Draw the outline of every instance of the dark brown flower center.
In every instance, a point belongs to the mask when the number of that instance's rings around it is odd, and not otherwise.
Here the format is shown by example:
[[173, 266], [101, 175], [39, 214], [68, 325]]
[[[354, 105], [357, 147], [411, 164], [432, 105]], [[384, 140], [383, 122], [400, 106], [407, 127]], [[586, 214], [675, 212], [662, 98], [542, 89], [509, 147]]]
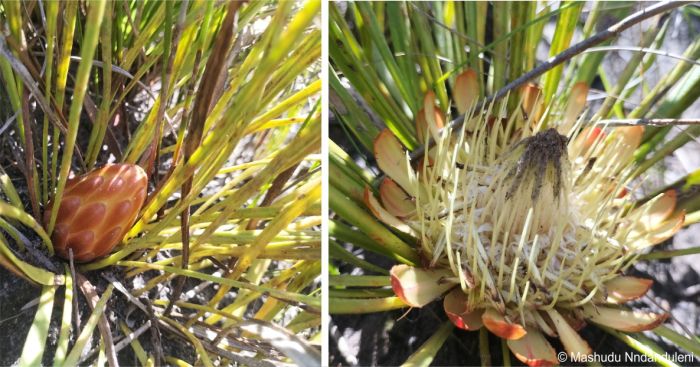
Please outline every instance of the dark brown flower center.
[[567, 149], [568, 138], [562, 135], [555, 129], [551, 128], [524, 139], [517, 143], [512, 151], [520, 156], [508, 173], [507, 177], [513, 180], [507, 194], [507, 198], [511, 198], [519, 189], [528, 187], [529, 180], [534, 180], [531, 196], [533, 203], [537, 200], [542, 189], [543, 183], [547, 182], [552, 185], [553, 198], [558, 199], [562, 191], [562, 185], [564, 173], [564, 165], [568, 164]]

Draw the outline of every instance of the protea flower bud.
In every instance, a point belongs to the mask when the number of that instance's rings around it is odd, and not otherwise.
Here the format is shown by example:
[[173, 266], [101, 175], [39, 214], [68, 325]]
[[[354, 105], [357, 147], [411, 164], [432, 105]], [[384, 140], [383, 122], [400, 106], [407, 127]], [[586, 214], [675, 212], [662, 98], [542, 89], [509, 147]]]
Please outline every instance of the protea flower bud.
[[[85, 262], [107, 255], [122, 238], [134, 223], [147, 195], [147, 175], [140, 166], [129, 164], [109, 164], [79, 177], [68, 180], [61, 201], [52, 237], [54, 248], [57, 254], [65, 259], [69, 257], [69, 249], [72, 249], [74, 260]], [[44, 212], [44, 223], [48, 225], [53, 205], [50, 201]]]

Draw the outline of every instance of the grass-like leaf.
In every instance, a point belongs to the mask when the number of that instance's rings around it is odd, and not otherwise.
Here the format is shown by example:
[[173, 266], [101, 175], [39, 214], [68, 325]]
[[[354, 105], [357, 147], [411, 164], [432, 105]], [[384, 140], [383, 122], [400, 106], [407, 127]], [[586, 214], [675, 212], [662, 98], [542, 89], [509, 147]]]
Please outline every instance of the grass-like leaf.
[[24, 344], [22, 355], [19, 362], [19, 366], [33, 366], [40, 365], [44, 351], [49, 330], [54, 301], [56, 286], [43, 286], [39, 301], [39, 305], [35, 317]]

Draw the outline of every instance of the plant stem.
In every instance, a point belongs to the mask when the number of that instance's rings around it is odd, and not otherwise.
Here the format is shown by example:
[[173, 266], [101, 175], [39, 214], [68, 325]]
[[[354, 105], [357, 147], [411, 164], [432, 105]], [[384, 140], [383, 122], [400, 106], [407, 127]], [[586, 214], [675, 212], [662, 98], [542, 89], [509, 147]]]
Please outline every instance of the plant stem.
[[511, 365], [511, 357], [510, 359], [511, 354], [509, 349], [507, 345], [507, 341], [505, 339], [501, 339], [501, 348], [503, 360], [503, 366], [506, 367], [510, 367]]
[[483, 367], [492, 365], [490, 350], [489, 345], [489, 333], [486, 328], [482, 327], [479, 331], [479, 345], [481, 366]]

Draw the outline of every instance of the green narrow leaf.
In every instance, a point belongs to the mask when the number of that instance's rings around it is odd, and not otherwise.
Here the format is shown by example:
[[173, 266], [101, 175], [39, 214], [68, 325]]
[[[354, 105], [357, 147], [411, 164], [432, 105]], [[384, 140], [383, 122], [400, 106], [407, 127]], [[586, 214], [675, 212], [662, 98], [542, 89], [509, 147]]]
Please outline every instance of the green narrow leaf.
[[398, 297], [389, 297], [385, 298], [359, 298], [355, 299], [351, 298], [334, 299], [334, 298], [329, 299], [329, 308], [328, 312], [331, 314], [359, 314], [381, 312], [410, 307]]
[[134, 267], [164, 271], [171, 273], [222, 284], [232, 287], [247, 289], [262, 293], [266, 293], [278, 298], [307, 304], [310, 307], [317, 309], [320, 307], [320, 298], [296, 293], [282, 291], [277, 289], [273, 289], [268, 287], [258, 286], [248, 283], [210, 275], [195, 271], [168, 266], [163, 266], [155, 264], [136, 262], [138, 261], [120, 261], [117, 265], [129, 267]]
[[56, 287], [54, 286], [43, 286], [36, 315], [27, 335], [19, 362], [19, 367], [28, 367], [41, 365], [42, 357], [43, 356], [50, 325]]
[[10, 178], [1, 166], [0, 169], [0, 188], [7, 197], [12, 205], [18, 208], [22, 208], [23, 206], [22, 202]]
[[[46, 41], [45, 82], [44, 80], [46, 97], [50, 98], [52, 94], [53, 86], [54, 56], [56, 43], [57, 22], [59, 6], [58, 2], [51, 1], [46, 3]], [[50, 163], [48, 154], [49, 132], [49, 128], [50, 124], [48, 115], [45, 115], [43, 120], [42, 141], [42, 162], [41, 167], [42, 171], [41, 192], [41, 199], [43, 204], [47, 203], [49, 199], [49, 171]]]
[[[577, 0], [574, 5], [563, 10], [559, 15], [550, 51], [550, 57], [560, 53], [570, 46], [578, 19], [584, 3]], [[544, 105], [548, 105], [555, 96], [557, 91], [563, 70], [563, 65], [560, 65], [548, 71], [544, 76], [543, 88], [544, 98]], [[569, 2], [563, 2], [563, 5]]]
[[[510, 32], [510, 22], [509, 17], [511, 10], [512, 2], [505, 1], [493, 2], [493, 35], [494, 39], [500, 39]], [[507, 62], [493, 62], [492, 69], [491, 91], [495, 91], [500, 90], [506, 84], [507, 78], [506, 72]], [[501, 60], [506, 60], [508, 51], [508, 42], [498, 42], [495, 46], [492, 53], [494, 59]]]
[[4, 216], [18, 221], [36, 232], [44, 242], [50, 255], [54, 255], [54, 251], [52, 243], [48, 235], [40, 224], [30, 215], [20, 208], [12, 206], [4, 202], [0, 201], [0, 216]]
[[329, 204], [331, 209], [343, 218], [356, 226], [365, 233], [371, 233], [374, 240], [381, 246], [385, 248], [388, 254], [393, 254], [404, 263], [411, 265], [415, 265], [419, 263], [419, 258], [415, 250], [408, 245], [377, 221], [377, 219], [348, 198], [334, 187], [330, 186], [328, 190], [329, 194]]
[[427, 17], [424, 15], [431, 13], [425, 3], [417, 2], [413, 2], [412, 6], [421, 10], [410, 9], [409, 15], [413, 24], [412, 29], [414, 33], [415, 40], [420, 49], [420, 55], [419, 59], [422, 65], [423, 71], [428, 89], [434, 90], [442, 108], [446, 109], [449, 104], [446, 87], [445, 83], [439, 82], [440, 78], [443, 74], [438, 56], [440, 56], [434, 43]]
[[113, 100], [112, 95], [112, 18], [113, 8], [116, 3], [110, 1], [106, 7], [104, 18], [107, 20], [102, 24], [100, 36], [100, 40], [102, 55], [102, 66], [101, 70], [102, 80], [102, 100], [99, 107], [95, 121], [93, 125], [88, 144], [86, 163], [90, 170], [94, 167], [98, 156], [102, 148], [104, 139], [110, 118], [110, 105]]
[[54, 356], [54, 367], [58, 367], [62, 366], [68, 351], [69, 344], [72, 325], [73, 299], [73, 280], [68, 265], [65, 265], [65, 292], [60, 331], [55, 355]]
[[328, 285], [336, 287], [384, 287], [391, 286], [391, 281], [390, 277], [386, 276], [357, 275], [331, 275], [329, 278]]
[[415, 67], [415, 59], [411, 49], [409, 21], [407, 15], [406, 4], [398, 2], [386, 2], [386, 8], [387, 22], [386, 26], [391, 30], [390, 34], [393, 53], [397, 55], [396, 61], [405, 80], [401, 81], [405, 84], [410, 96], [405, 101], [409, 106], [416, 105], [410, 109], [416, 113], [421, 101], [421, 93], [418, 83], [420, 79]]
[[[74, 35], [78, 2], [71, 1], [58, 4], [64, 6], [63, 17], [62, 19], [63, 27], [60, 33], [62, 37], [59, 46], [56, 70], [55, 94], [54, 95], [57, 105], [63, 108], [65, 99], [66, 85], [68, 77], [72, 47], [74, 42]], [[52, 134], [51, 175], [52, 185], [51, 192], [58, 183], [58, 168], [60, 140], [60, 129], [55, 125]]]
[[87, 342], [92, 338], [92, 334], [99, 320], [114, 289], [114, 285], [109, 284], [102, 296], [97, 303], [87, 322], [85, 324], [70, 352], [64, 361], [64, 366], [77, 366], [80, 357]]
[[700, 340], [697, 336], [693, 339], [690, 339], [682, 335], [671, 329], [667, 325], [662, 325], [652, 330], [654, 333], [672, 342], [674, 345], [684, 349], [689, 352], [694, 356], [700, 356]]
[[[601, 107], [591, 119], [592, 120], [596, 120], [600, 118], [609, 118], [611, 110], [617, 99], [621, 97], [623, 91], [627, 86], [628, 83], [637, 70], [645, 55], [645, 52], [635, 52], [628, 61], [622, 72], [617, 75], [617, 84], [610, 90], [606, 90], [608, 96], [605, 99]], [[638, 47], [649, 47], [655, 39], [661, 28], [657, 25], [653, 25], [643, 33]]]
[[335, 259], [342, 260], [349, 263], [362, 268], [369, 271], [387, 275], [389, 274], [389, 271], [366, 261], [358, 258], [354, 255], [345, 249], [339, 244], [335, 241], [331, 240], [329, 242], [329, 255], [331, 259]]
[[371, 151], [373, 139], [379, 134], [379, 130], [365, 112], [361, 108], [347, 90], [342, 86], [341, 82], [336, 73], [335, 69], [331, 66], [328, 73], [329, 77], [329, 83], [330, 107], [343, 125], [347, 128], [366, 151]]
[[47, 231], [51, 234], [54, 228], [58, 211], [63, 193], [70, 171], [75, 144], [80, 121], [80, 117], [92, 67], [94, 54], [100, 34], [100, 27], [106, 4], [106, 0], [93, 0], [90, 3], [86, 25], [85, 35], [81, 45], [81, 60], [78, 68], [69, 115], [68, 124], [68, 133], [66, 137], [61, 163], [58, 185], [54, 199], [56, 205], [53, 205]]
[[603, 330], [621, 340], [634, 349], [650, 358], [661, 366], [668, 367], [677, 367], [678, 365], [668, 358], [666, 354], [661, 352], [660, 348], [647, 338], [641, 338], [602, 326], [600, 326]]
[[366, 30], [381, 58], [381, 65], [385, 66], [391, 76], [393, 81], [403, 98], [407, 103], [414, 115], [418, 112], [418, 101], [414, 100], [413, 95], [405, 82], [408, 78], [401, 71], [386, 41], [386, 38], [378, 23], [377, 18], [370, 8], [369, 3], [363, 2], [352, 3], [358, 7], [358, 13], [362, 16]]
[[414, 134], [415, 128], [410, 120], [389, 94], [386, 87], [373, 68], [365, 67], [368, 62], [366, 53], [371, 47], [362, 48], [352, 33], [349, 26], [342, 17], [335, 5], [330, 5], [329, 10], [332, 21], [329, 25], [329, 42], [335, 46], [329, 48], [329, 58], [332, 63], [350, 82], [353, 88], [357, 90], [384, 122], [408, 148], [417, 146]]
[[450, 335], [453, 329], [453, 325], [451, 321], [445, 321], [435, 333], [402, 364], [402, 367], [426, 367], [430, 366], [436, 355], [446, 340]]
[[[635, 109], [629, 113], [628, 118], [638, 118], [646, 116], [656, 101], [672, 87], [677, 84], [680, 79], [684, 77], [689, 79], [690, 75], [700, 73], [696, 67], [691, 63], [679, 60], [675, 67], [659, 81], [655, 87], [649, 92]], [[696, 60], [700, 59], [700, 38], [697, 38], [692, 44], [687, 47], [683, 54], [683, 57], [692, 60]]]

